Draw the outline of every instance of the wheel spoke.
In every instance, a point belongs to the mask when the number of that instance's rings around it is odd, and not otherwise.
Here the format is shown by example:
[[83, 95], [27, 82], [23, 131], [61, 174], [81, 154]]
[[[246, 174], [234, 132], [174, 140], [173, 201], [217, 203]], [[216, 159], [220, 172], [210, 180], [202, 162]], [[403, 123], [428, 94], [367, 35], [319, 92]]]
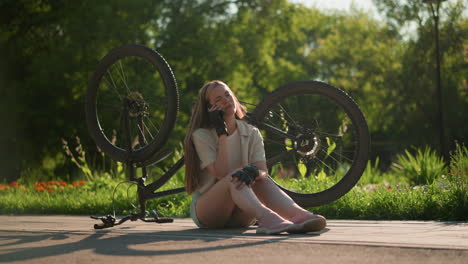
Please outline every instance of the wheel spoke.
[[320, 136], [329, 137], [340, 138], [344, 137], [341, 135], [337, 135], [329, 133], [318, 131], [316, 131], [316, 134]]
[[[141, 127], [140, 124], [137, 124], [138, 129], [141, 134], [143, 137], [143, 142], [146, 146], [147, 142], [145, 135], [144, 128]], [[140, 136], [139, 134], [138, 136]]]
[[119, 61], [119, 67], [118, 71], [123, 83], [124, 83], [124, 84], [126, 88], [128, 93], [129, 93], [130, 95], [131, 91], [128, 86], [125, 76], [125, 73], [122, 65], [122, 61]]
[[159, 129], [154, 123], [151, 119], [148, 119], [149, 122], [151, 126], [155, 129], [156, 133], [159, 133]]
[[288, 111], [286, 111], [282, 105], [283, 104], [279, 104], [280, 109], [282, 109], [282, 110], [289, 118], [293, 123], [294, 127], [298, 127], [298, 126], [294, 120], [289, 114]]
[[[145, 128], [147, 132], [151, 138], [152, 141], [154, 138], [154, 137], [150, 130], [146, 124], [147, 123], [143, 122], [144, 130]], [[150, 119], [149, 121], [151, 122]]]
[[280, 143], [282, 142], [274, 140], [267, 138], [263, 140], [266, 141], [267, 141], [275, 144], [281, 146], [286, 147], [284, 148], [289, 147], [284, 143]]
[[[107, 71], [107, 75], [105, 75], [104, 80], [107, 81], [109, 87], [115, 92], [121, 102], [123, 99], [123, 95], [122, 97], [118, 91], [118, 88], [116, 84], [115, 83], [114, 79], [112, 78], [112, 74], [108, 69]], [[110, 78], [110, 82], [109, 80]]]
[[325, 156], [332, 158], [335, 162], [340, 163], [342, 162], [338, 160], [332, 155], [337, 155], [340, 157], [338, 158], [343, 158], [352, 163], [353, 161], [345, 156], [343, 155], [341, 155], [337, 153], [333, 152], [328, 155], [328, 152], [322, 148], [319, 150], [321, 151], [325, 154], [327, 155]]
[[[271, 110], [269, 112], [276, 116], [280, 120], [284, 120], [289, 121], [286, 119], [284, 119], [284, 115], [282, 115], [276, 111]], [[282, 126], [274, 123], [273, 124], [273, 120], [270, 120], [273, 118], [267, 118], [269, 124], [275, 127], [280, 127]], [[284, 112], [289, 117], [290, 117], [288, 113], [284, 109], [280, 104], [280, 110]], [[296, 122], [295, 124], [294, 119], [290, 118], [289, 118], [293, 123], [294, 126], [297, 127]]]
[[333, 171], [334, 174], [336, 171], [323, 161], [322, 160], [317, 158], [318, 159], [314, 159], [320, 162], [321, 163], [330, 170]]
[[272, 165], [273, 167], [276, 163], [280, 162], [290, 155], [293, 155], [294, 150], [289, 150], [278, 154], [273, 157], [269, 158], [267, 161], [267, 167], [269, 167], [269, 169]]

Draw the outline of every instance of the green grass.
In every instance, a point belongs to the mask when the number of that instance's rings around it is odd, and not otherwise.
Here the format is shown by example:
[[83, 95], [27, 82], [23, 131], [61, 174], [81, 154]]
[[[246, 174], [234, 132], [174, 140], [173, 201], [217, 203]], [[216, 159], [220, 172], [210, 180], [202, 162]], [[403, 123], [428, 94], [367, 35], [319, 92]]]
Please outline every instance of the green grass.
[[[440, 158], [429, 149], [415, 150], [414, 155], [408, 151], [398, 157], [394, 169], [384, 172], [378, 169], [378, 159], [373, 163], [369, 162], [365, 172], [356, 186], [347, 194], [338, 200], [326, 205], [308, 209], [332, 219], [376, 219], [399, 220], [453, 220], [464, 221], [468, 220], [468, 197], [467, 193], [468, 179], [468, 148], [458, 145], [451, 157], [450, 163], [446, 166], [440, 166]], [[95, 176], [83, 185], [73, 186], [69, 183], [47, 185], [50, 192], [37, 190], [38, 186], [24, 180], [11, 187], [0, 185], [0, 214], [64, 214], [99, 215], [115, 213], [121, 215], [136, 211], [130, 202], [135, 202], [136, 185], [126, 182], [122, 173], [116, 174], [103, 173]], [[175, 217], [188, 217], [191, 197], [184, 193], [148, 201], [147, 209], [155, 209], [163, 215]], [[288, 183], [295, 189], [305, 192], [312, 190], [317, 182], [311, 178]], [[183, 170], [180, 170], [170, 181], [163, 186], [163, 190], [175, 188], [183, 186]]]
[[325, 215], [330, 218], [345, 219], [376, 219], [399, 220], [468, 220], [466, 213], [468, 208], [466, 192], [462, 195], [449, 186], [446, 181], [426, 186], [411, 187], [407, 185], [386, 187], [382, 185], [377, 185], [371, 190], [366, 190], [362, 187], [358, 186], [339, 200], [333, 203], [316, 208], [315, 212]]

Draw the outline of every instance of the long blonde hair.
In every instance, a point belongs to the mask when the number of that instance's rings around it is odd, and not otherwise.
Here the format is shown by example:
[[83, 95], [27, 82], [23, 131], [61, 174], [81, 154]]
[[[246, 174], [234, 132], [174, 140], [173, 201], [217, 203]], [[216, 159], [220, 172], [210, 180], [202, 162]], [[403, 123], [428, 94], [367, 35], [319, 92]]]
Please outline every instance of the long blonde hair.
[[197, 101], [195, 103], [192, 108], [192, 112], [189, 125], [189, 128], [184, 140], [184, 151], [185, 173], [185, 184], [187, 193], [191, 194], [199, 187], [200, 179], [200, 160], [198, 156], [192, 139], [192, 135], [195, 130], [199, 128], [211, 128], [208, 119], [208, 92], [219, 85], [224, 85], [229, 91], [233, 97], [236, 108], [236, 119], [242, 119], [247, 112], [245, 106], [241, 105], [239, 101], [228, 86], [223, 81], [215, 80], [205, 83], [199, 92]]

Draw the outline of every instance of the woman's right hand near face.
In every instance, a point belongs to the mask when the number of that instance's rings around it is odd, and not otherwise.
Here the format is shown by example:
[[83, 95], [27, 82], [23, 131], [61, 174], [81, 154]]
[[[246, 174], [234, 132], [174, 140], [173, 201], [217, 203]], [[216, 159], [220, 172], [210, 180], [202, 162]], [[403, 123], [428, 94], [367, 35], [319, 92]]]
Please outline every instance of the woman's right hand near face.
[[226, 126], [224, 118], [224, 113], [222, 109], [223, 109], [221, 105], [214, 105], [210, 108], [208, 108], [208, 117], [211, 124], [215, 129], [217, 133], [218, 137], [222, 135], [228, 135]]

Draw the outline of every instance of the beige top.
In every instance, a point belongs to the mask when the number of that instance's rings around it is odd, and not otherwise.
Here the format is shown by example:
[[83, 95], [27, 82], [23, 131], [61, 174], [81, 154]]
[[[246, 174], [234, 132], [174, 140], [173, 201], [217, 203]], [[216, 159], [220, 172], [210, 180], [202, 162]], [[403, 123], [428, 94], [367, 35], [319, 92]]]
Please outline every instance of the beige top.
[[[258, 129], [244, 121], [236, 120], [237, 124], [237, 128], [235, 132], [228, 137], [228, 148], [233, 155], [230, 155], [229, 166], [230, 169], [234, 169], [252, 164], [259, 161], [266, 161], [264, 148], [263, 139]], [[202, 193], [211, 187], [217, 180], [215, 176], [206, 174], [203, 168], [215, 162], [218, 148], [218, 138], [215, 129], [199, 128], [193, 132], [192, 139], [201, 164], [200, 185], [197, 191]], [[237, 147], [233, 145], [238, 145], [239, 147]]]

